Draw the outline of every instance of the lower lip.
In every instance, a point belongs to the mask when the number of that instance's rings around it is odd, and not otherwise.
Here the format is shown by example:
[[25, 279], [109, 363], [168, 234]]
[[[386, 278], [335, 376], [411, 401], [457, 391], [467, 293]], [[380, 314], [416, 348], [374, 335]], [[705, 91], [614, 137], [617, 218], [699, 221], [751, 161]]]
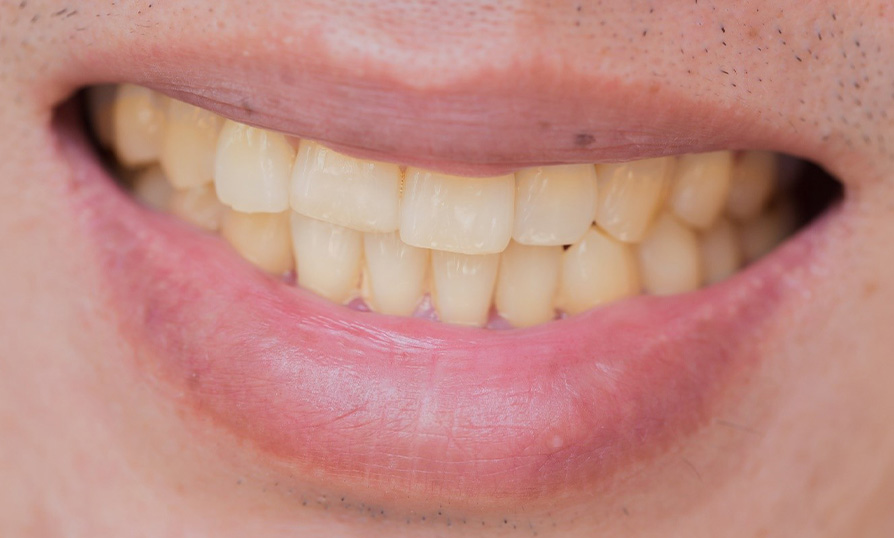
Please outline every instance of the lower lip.
[[258, 272], [233, 254], [220, 240], [204, 235], [171, 218], [139, 208], [114, 186], [74, 127], [63, 125], [62, 148], [76, 178], [70, 198], [93, 244], [124, 336], [151, 359], [138, 361], [135, 367], [152, 370], [184, 395], [183, 402], [305, 477], [349, 490], [422, 493], [446, 503], [519, 502], [596, 485], [629, 466], [649, 458], [706, 423], [722, 395], [762, 359], [759, 350], [774, 324], [774, 316], [809, 280], [793, 286], [791, 276], [808, 266], [823, 246], [823, 233], [838, 213], [834, 209], [766, 259], [722, 284], [692, 293], [670, 297], [638, 297], [554, 323], [524, 330], [490, 331], [359, 312], [330, 303]]

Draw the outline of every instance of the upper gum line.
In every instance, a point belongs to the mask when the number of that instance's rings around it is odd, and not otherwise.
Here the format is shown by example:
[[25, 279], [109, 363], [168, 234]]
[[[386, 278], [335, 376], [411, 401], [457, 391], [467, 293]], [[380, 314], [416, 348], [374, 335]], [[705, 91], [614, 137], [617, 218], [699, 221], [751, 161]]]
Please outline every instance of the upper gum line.
[[763, 152], [717, 152], [650, 159], [617, 164], [581, 164], [532, 167], [496, 177], [471, 178], [345, 156], [319, 144], [240, 124], [137, 86], [96, 89], [89, 95], [95, 130], [102, 143], [113, 148], [119, 161], [128, 168], [142, 168], [134, 184], [137, 195], [156, 207], [223, 236], [245, 259], [274, 274], [296, 271], [299, 284], [338, 303], [362, 300], [375, 311], [400, 315], [418, 313], [428, 293], [442, 321], [481, 326], [494, 321], [492, 309], [513, 326], [527, 326], [555, 319], [557, 310], [572, 314], [640, 292], [663, 294], [682, 293], [723, 279], [769, 250], [793, 229], [794, 221], [790, 208], [782, 199], [772, 203], [777, 172], [775, 155]]

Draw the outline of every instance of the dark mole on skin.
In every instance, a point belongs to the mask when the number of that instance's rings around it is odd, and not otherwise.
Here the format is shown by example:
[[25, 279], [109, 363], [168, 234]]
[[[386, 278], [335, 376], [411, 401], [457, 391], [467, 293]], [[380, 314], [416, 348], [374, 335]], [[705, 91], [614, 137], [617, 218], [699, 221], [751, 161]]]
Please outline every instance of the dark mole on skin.
[[584, 133], [580, 133], [574, 136], [574, 142], [575, 146], [580, 147], [586, 147], [594, 143], [595, 139], [592, 134]]

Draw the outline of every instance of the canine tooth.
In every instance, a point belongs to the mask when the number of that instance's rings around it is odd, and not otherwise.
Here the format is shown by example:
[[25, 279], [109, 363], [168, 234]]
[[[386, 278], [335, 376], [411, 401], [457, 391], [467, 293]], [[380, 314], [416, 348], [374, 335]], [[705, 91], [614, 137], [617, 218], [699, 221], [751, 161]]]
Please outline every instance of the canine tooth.
[[601, 164], [596, 166], [597, 188], [597, 198], [595, 220], [600, 227], [615, 238], [625, 242], [639, 242], [645, 235], [663, 201], [666, 189], [674, 168], [674, 159], [669, 157], [642, 160], [618, 164]]
[[764, 207], [772, 194], [778, 175], [778, 164], [776, 155], [772, 152], [758, 151], [749, 151], [741, 154], [733, 167], [730, 189], [727, 197], [726, 212], [729, 216], [737, 220], [744, 220], [757, 216]]
[[87, 91], [87, 104], [90, 114], [92, 129], [102, 147], [111, 148], [114, 138], [114, 111], [116, 99], [117, 86], [110, 84], [94, 86]]
[[202, 185], [184, 190], [178, 190], [173, 193], [167, 208], [174, 215], [194, 225], [207, 231], [217, 231], [220, 227], [221, 220], [226, 209], [219, 201], [211, 185]]
[[408, 316], [414, 312], [424, 294], [425, 281], [429, 260], [429, 251], [408, 245], [402, 242], [396, 232], [389, 233], [368, 233], [363, 236], [366, 280], [367, 284], [366, 301], [373, 310], [386, 314]]
[[571, 314], [582, 312], [596, 306], [639, 293], [640, 285], [636, 258], [630, 246], [615, 239], [596, 227], [591, 227], [582, 238], [563, 253], [560, 281], [559, 304], [564, 311]]
[[160, 163], [175, 188], [184, 189], [200, 186], [213, 181], [215, 158], [218, 136], [223, 122], [222, 118], [213, 113], [185, 103], [171, 99], [168, 105], [163, 139], [160, 157]]
[[712, 228], [702, 234], [700, 238], [700, 246], [704, 272], [704, 279], [707, 284], [712, 284], [724, 280], [736, 272], [742, 264], [742, 253], [736, 229], [726, 218], [719, 218]]
[[223, 216], [220, 227], [222, 237], [229, 242], [241, 256], [260, 268], [272, 274], [281, 274], [293, 269], [293, 260], [291, 247], [288, 212], [274, 213], [245, 213], [229, 210]]
[[495, 254], [473, 255], [441, 251], [432, 251], [433, 298], [437, 312], [441, 321], [458, 324], [477, 326], [484, 326], [487, 321], [497, 275], [499, 256]]
[[495, 304], [500, 315], [517, 327], [525, 327], [549, 321], [555, 317], [554, 301], [557, 290], [563, 250], [561, 246], [529, 246], [512, 241], [500, 256], [500, 260], [495, 297]]
[[649, 233], [638, 247], [641, 274], [644, 289], [649, 293], [663, 295], [687, 292], [698, 288], [702, 280], [702, 271], [698, 240], [696, 233], [669, 214], [664, 212], [654, 223]]
[[158, 159], [161, 147], [165, 119], [164, 106], [165, 98], [152, 90], [131, 84], [125, 84], [118, 87], [113, 113], [113, 131], [117, 156], [124, 165], [132, 167], [150, 163]]
[[291, 226], [293, 247], [296, 261], [298, 284], [336, 303], [347, 303], [352, 297], [359, 284], [362, 250], [362, 234], [357, 231], [311, 218], [291, 211]]
[[766, 255], [783, 241], [795, 228], [796, 218], [793, 208], [789, 205], [781, 203], [772, 205], [761, 214], [741, 224], [739, 228], [739, 237], [745, 262], [752, 262]]
[[573, 243], [587, 231], [591, 223], [596, 195], [596, 173], [592, 164], [533, 167], [516, 172], [515, 216], [512, 235], [514, 241], [529, 245], [561, 245]]
[[237, 211], [249, 213], [261, 212], [268, 213], [279, 213], [289, 209], [289, 177], [296, 152], [283, 135], [252, 127], [227, 120], [223, 125], [216, 148], [214, 179], [217, 195], [221, 202]]
[[343, 155], [311, 141], [303, 140], [301, 144], [291, 178], [291, 206], [294, 211], [317, 219], [366, 232], [389, 232], [397, 230], [399, 223], [399, 207], [401, 180], [401, 173], [398, 165], [357, 159]]
[[719, 151], [710, 153], [685, 155], [678, 157], [671, 197], [671, 205], [676, 216], [686, 223], [698, 229], [708, 229], [719, 215], [726, 202], [732, 171], [732, 153], [728, 151]]
[[133, 191], [136, 198], [146, 205], [158, 211], [166, 211], [173, 193], [173, 189], [163, 172], [158, 166], [154, 166], [140, 172], [135, 178], [133, 184]]
[[485, 178], [470, 178], [447, 175], [408, 167], [401, 209], [400, 236], [404, 242], [414, 246], [467, 254], [498, 253], [505, 249], [509, 241], [512, 228], [514, 206], [515, 184], [513, 175]]

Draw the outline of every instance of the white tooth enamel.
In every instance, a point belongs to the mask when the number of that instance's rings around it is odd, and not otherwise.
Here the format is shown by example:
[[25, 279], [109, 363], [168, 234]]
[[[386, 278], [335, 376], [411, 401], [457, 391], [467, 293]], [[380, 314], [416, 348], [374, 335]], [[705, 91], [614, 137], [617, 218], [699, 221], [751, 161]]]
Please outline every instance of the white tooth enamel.
[[778, 173], [777, 157], [774, 153], [762, 151], [749, 151], [740, 154], [733, 168], [731, 183], [726, 205], [726, 211], [729, 216], [738, 220], [744, 220], [757, 216], [765, 206], [773, 192], [774, 187], [777, 181]]
[[113, 129], [116, 153], [122, 164], [132, 167], [150, 163], [158, 159], [161, 147], [165, 118], [165, 100], [164, 96], [146, 88], [125, 83], [118, 88], [113, 113]]
[[713, 284], [724, 280], [736, 272], [742, 265], [742, 253], [736, 229], [727, 219], [720, 218], [711, 229], [702, 234], [700, 238], [701, 255], [703, 264], [705, 284]]
[[134, 178], [133, 185], [133, 189], [135, 197], [147, 206], [159, 211], [166, 211], [170, 202], [173, 192], [173, 188], [165, 176], [164, 172], [157, 166], [153, 166], [142, 171]]
[[500, 315], [516, 327], [524, 327], [546, 322], [555, 318], [554, 300], [557, 290], [563, 250], [561, 246], [528, 246], [512, 241], [507, 248], [500, 256], [499, 270], [495, 295], [495, 304]]
[[581, 164], [537, 167], [525, 169], [516, 173], [515, 215], [512, 236], [515, 241], [529, 245], [561, 245], [573, 243], [585, 233], [591, 224], [596, 195], [595, 172], [593, 165]]
[[452, 176], [408, 167], [401, 209], [400, 236], [404, 242], [414, 246], [468, 254], [498, 253], [505, 249], [510, 239], [514, 208], [515, 182], [512, 175], [489, 178], [472, 178]]
[[433, 286], [433, 298], [440, 321], [465, 325], [484, 326], [487, 322], [496, 279], [499, 261], [499, 256], [495, 254], [471, 255], [440, 251], [431, 251]]
[[745, 262], [752, 262], [766, 255], [782, 242], [795, 229], [796, 217], [794, 209], [788, 204], [778, 203], [772, 205], [759, 215], [742, 223], [739, 228], [739, 237]]
[[289, 209], [289, 179], [296, 151], [283, 135], [226, 120], [223, 126], [217, 142], [214, 178], [217, 195], [222, 203], [240, 212], [253, 213], [278, 213]]
[[728, 151], [720, 151], [710, 153], [685, 155], [678, 157], [675, 169], [675, 174], [670, 203], [676, 216], [689, 225], [701, 230], [709, 228], [720, 214], [725, 204], [729, 189], [732, 171], [732, 153]]
[[275, 213], [244, 213], [228, 210], [223, 216], [220, 227], [221, 236], [228, 241], [241, 256], [258, 267], [272, 274], [284, 274], [293, 268], [293, 260], [289, 226], [289, 212]]
[[702, 280], [702, 263], [700, 257], [698, 238], [693, 231], [667, 212], [658, 217], [646, 237], [638, 246], [640, 265], [640, 272], [644, 289], [649, 293], [663, 295], [681, 293], [698, 289]]
[[615, 238], [625, 242], [639, 242], [645, 235], [663, 201], [667, 187], [673, 171], [675, 162], [673, 158], [656, 158], [618, 164], [602, 164], [596, 166], [597, 186], [597, 198], [595, 220], [600, 227]]
[[636, 258], [630, 246], [615, 239], [596, 227], [591, 227], [585, 235], [563, 253], [560, 281], [559, 305], [566, 313], [575, 314], [612, 301], [639, 293], [640, 287]]
[[291, 211], [291, 225], [293, 246], [296, 261], [298, 284], [336, 303], [345, 303], [352, 299], [359, 285], [363, 241], [362, 234], [358, 231], [310, 218]]
[[160, 157], [160, 163], [175, 188], [184, 189], [200, 186], [213, 181], [215, 158], [218, 136], [223, 122], [222, 118], [213, 113], [176, 100], [170, 100], [167, 109], [166, 122]]
[[114, 112], [117, 89], [116, 85], [107, 84], [95, 86], [89, 89], [87, 93], [87, 104], [90, 114], [92, 128], [101, 146], [107, 148], [111, 148], [114, 138]]
[[177, 190], [173, 194], [168, 205], [168, 210], [174, 215], [194, 225], [207, 231], [217, 231], [220, 227], [221, 220], [226, 209], [217, 199], [212, 184], [199, 186], [184, 190]]
[[367, 290], [364, 297], [368, 305], [375, 311], [386, 314], [408, 316], [414, 312], [423, 297], [429, 261], [429, 251], [408, 245], [402, 242], [396, 232], [390, 233], [368, 233], [363, 235], [366, 285]]
[[399, 223], [399, 207], [401, 180], [401, 171], [397, 165], [357, 159], [340, 154], [311, 141], [302, 140], [291, 178], [291, 207], [295, 211], [317, 219], [366, 232], [389, 232], [397, 230]]

